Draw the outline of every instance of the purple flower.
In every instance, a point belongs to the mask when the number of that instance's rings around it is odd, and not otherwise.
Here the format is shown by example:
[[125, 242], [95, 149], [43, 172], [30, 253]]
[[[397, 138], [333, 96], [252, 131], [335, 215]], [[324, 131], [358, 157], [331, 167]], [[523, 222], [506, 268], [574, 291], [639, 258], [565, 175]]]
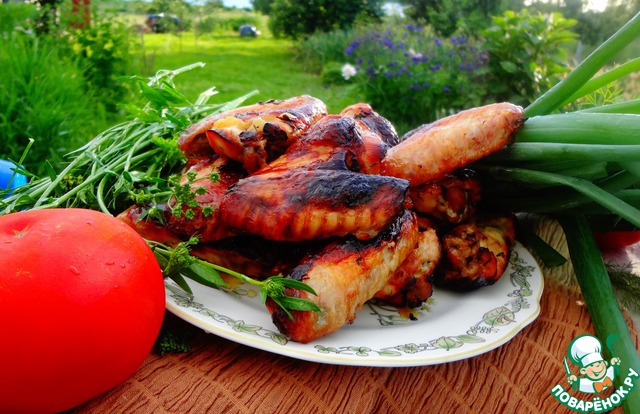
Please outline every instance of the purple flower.
[[355, 40], [345, 49], [345, 53], [348, 55], [349, 55], [353, 54], [356, 48], [360, 45], [359, 41]]
[[435, 39], [434, 37], [434, 42], [437, 47], [441, 47], [442, 45], [442, 43], [440, 39], [436, 37]]

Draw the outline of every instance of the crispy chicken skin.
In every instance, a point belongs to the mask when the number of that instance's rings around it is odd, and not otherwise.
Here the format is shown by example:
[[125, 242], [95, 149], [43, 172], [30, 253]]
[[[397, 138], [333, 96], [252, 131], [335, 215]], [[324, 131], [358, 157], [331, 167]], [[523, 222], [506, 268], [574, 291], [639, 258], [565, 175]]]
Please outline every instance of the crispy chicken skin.
[[479, 178], [475, 172], [467, 168], [463, 168], [434, 181], [410, 188], [410, 195], [415, 211], [426, 214], [438, 221], [443, 223], [458, 224], [467, 220], [473, 216], [481, 197], [481, 184]]
[[382, 162], [381, 174], [407, 179], [414, 186], [430, 182], [467, 165], [500, 149], [512, 141], [515, 134], [525, 121], [522, 107], [508, 103], [497, 103], [463, 111], [420, 127], [408, 133], [399, 144], [388, 150]]
[[390, 226], [376, 238], [366, 241], [351, 238], [332, 243], [318, 253], [305, 259], [286, 276], [301, 281], [311, 286], [316, 292], [317, 296], [298, 290], [286, 289], [285, 294], [306, 299], [315, 302], [320, 308], [322, 312], [292, 311], [293, 320], [283, 311], [268, 299], [267, 307], [272, 314], [272, 320], [281, 332], [297, 342], [306, 343], [336, 331], [355, 320], [357, 311], [385, 285], [395, 270], [406, 258], [415, 247], [418, 237], [417, 222], [414, 213], [406, 211]]
[[458, 225], [442, 236], [443, 257], [438, 268], [435, 273], [434, 284], [456, 290], [463, 291], [471, 290], [493, 284], [502, 276], [509, 262], [509, 258], [515, 242], [515, 215], [495, 215], [479, 218], [472, 222]]
[[404, 210], [407, 197], [408, 181], [396, 178], [358, 173], [348, 168], [356, 168], [355, 153], [362, 147], [363, 141], [354, 119], [337, 115], [327, 115], [311, 127], [303, 137], [289, 147], [283, 155], [268, 165], [229, 188], [220, 204], [219, 217], [225, 225], [242, 233], [254, 234], [269, 240], [288, 241], [303, 241], [338, 236], [354, 235], [361, 239], [373, 238]]
[[282, 241], [300, 241], [339, 236], [354, 235], [360, 239], [367, 239], [375, 236], [392, 222], [394, 218], [404, 210], [408, 182], [400, 179], [336, 170], [308, 170], [299, 168], [291, 170], [285, 170], [277, 174], [249, 176], [229, 188], [219, 208], [219, 219], [227, 226], [239, 232], [257, 235], [266, 239]]
[[394, 306], [413, 308], [418, 307], [432, 295], [432, 285], [431, 281], [433, 273], [441, 257], [441, 246], [435, 228], [430, 228], [420, 232], [417, 244], [408, 256], [395, 271], [392, 277], [382, 289], [375, 294], [376, 298]]
[[354, 119], [337, 115], [327, 115], [318, 121], [304, 134], [287, 148], [284, 154], [252, 175], [258, 175], [277, 174], [285, 170], [290, 170], [298, 168], [311, 169], [344, 170], [358, 171], [358, 165], [356, 159], [356, 153], [362, 150], [364, 144], [361, 133]]
[[399, 138], [393, 125], [385, 118], [379, 115], [369, 104], [363, 103], [358, 103], [344, 108], [339, 115], [352, 118], [362, 123], [366, 129], [379, 136], [379, 137], [386, 145], [393, 146], [399, 143]]
[[304, 95], [284, 100], [272, 100], [238, 108], [208, 117], [189, 127], [178, 139], [178, 146], [188, 157], [213, 151], [218, 154], [239, 162], [251, 173], [277, 157], [296, 139], [318, 120], [327, 114], [327, 107], [320, 99]]
[[378, 114], [367, 104], [359, 103], [345, 108], [341, 113], [342, 116], [351, 118], [355, 120], [355, 124], [362, 138], [362, 146], [356, 150], [356, 158], [359, 164], [359, 170], [364, 173], [373, 174], [380, 174], [381, 162], [389, 148], [398, 143], [398, 136], [393, 126], [389, 121]]

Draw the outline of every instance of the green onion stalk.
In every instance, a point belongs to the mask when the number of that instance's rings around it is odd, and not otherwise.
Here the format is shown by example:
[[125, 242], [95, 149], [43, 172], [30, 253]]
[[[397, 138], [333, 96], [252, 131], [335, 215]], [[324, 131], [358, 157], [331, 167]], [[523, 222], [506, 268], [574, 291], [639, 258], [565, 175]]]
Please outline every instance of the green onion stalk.
[[[512, 211], [549, 215], [558, 219], [565, 233], [572, 264], [597, 335], [603, 339], [613, 337], [618, 339], [613, 345], [615, 354], [621, 361], [621, 372], [616, 378], [617, 386], [622, 386], [628, 369], [640, 370], [640, 359], [619, 303], [613, 292], [610, 274], [594, 238], [593, 227], [597, 218], [610, 217], [632, 228], [640, 228], [640, 100], [632, 100], [581, 110], [567, 111], [562, 108], [578, 108], [576, 101], [640, 69], [640, 59], [634, 59], [608, 71], [604, 68], [615, 56], [640, 35], [640, 12], [599, 47], [560, 82], [525, 108], [526, 122], [511, 145], [477, 163], [476, 168], [481, 171], [486, 180], [484, 199], [487, 207]], [[632, 389], [622, 404], [626, 413], [640, 413], [640, 391]], [[638, 277], [633, 277], [634, 283], [638, 285]]]

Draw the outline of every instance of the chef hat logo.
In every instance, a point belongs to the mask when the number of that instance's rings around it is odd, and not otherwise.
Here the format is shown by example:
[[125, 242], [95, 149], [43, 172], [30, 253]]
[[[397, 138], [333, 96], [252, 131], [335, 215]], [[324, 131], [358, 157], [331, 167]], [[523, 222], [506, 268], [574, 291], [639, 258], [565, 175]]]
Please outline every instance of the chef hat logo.
[[568, 354], [572, 362], [577, 365], [582, 367], [586, 367], [596, 362], [604, 361], [602, 354], [602, 344], [599, 339], [591, 335], [585, 335], [587, 334], [576, 337], [568, 347]]

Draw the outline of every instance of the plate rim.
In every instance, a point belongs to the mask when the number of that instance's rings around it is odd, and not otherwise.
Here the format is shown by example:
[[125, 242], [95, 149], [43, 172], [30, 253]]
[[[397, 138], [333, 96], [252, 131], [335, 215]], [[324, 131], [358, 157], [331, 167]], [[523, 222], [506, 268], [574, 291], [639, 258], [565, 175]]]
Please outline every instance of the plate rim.
[[[321, 353], [317, 347], [322, 345], [322, 338], [307, 344], [301, 344], [288, 340], [296, 345], [296, 347], [287, 347], [274, 341], [267, 341], [261, 337], [257, 337], [219, 325], [208, 323], [205, 319], [194, 316], [187, 308], [172, 302], [169, 297], [167, 283], [171, 283], [176, 286], [171, 280], [165, 280], [166, 304], [166, 309], [179, 318], [207, 332], [237, 343], [267, 352], [310, 362], [338, 365], [381, 367], [408, 367], [434, 365], [453, 362], [478, 356], [503, 346], [534, 321], [541, 313], [541, 300], [545, 285], [542, 269], [537, 260], [522, 244], [517, 243], [513, 251], [524, 252], [529, 256], [524, 262], [535, 266], [530, 274], [539, 276], [538, 282], [540, 287], [535, 291], [536, 295], [531, 295], [530, 309], [525, 318], [509, 326], [503, 326], [499, 336], [465, 351], [458, 351], [450, 357], [445, 358], [441, 356], [424, 354], [417, 357], [385, 357], [379, 354], [375, 355], [358, 356], [349, 354], [341, 354]], [[183, 292], [185, 296], [190, 296], [195, 300], [196, 296]], [[189, 284], [198, 284], [189, 280]], [[273, 332], [278, 332], [274, 325]], [[223, 294], [229, 293], [218, 291]]]

